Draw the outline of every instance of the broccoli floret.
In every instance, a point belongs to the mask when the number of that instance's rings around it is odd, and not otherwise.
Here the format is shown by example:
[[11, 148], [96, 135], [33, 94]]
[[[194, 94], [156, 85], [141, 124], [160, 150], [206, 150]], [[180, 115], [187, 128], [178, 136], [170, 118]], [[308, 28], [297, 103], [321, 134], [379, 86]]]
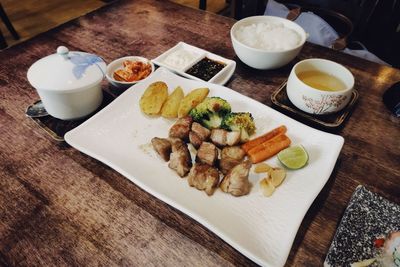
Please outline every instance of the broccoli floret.
[[219, 97], [206, 97], [204, 101], [199, 104], [188, 113], [193, 119], [195, 121], [210, 129], [220, 128], [223, 119], [225, 115], [229, 114], [231, 111], [231, 107], [229, 103], [225, 100]]
[[249, 140], [250, 135], [252, 135], [255, 131], [256, 127], [255, 126], [254, 120], [250, 112], [239, 112], [237, 113], [233, 112], [224, 117], [224, 118], [221, 125], [222, 128], [232, 131], [238, 131], [240, 132], [240, 136], [241, 142], [245, 142]]

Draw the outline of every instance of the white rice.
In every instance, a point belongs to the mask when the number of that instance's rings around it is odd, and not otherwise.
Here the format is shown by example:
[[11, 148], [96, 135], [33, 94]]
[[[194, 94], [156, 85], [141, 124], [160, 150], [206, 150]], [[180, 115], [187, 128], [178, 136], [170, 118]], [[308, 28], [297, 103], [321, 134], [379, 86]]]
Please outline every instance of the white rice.
[[235, 35], [238, 41], [244, 44], [253, 48], [260, 49], [268, 51], [281, 51], [290, 49], [294, 48], [300, 44], [301, 40], [301, 36], [295, 31], [283, 25], [283, 23], [277, 23], [270, 22], [266, 23], [261, 23], [253, 24], [246, 26], [242, 26], [238, 28]]

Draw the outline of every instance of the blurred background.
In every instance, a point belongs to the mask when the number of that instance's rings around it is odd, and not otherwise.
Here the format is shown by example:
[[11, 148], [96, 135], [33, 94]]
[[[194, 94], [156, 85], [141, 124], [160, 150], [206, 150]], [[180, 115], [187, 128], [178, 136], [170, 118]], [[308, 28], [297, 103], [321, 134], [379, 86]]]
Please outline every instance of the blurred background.
[[[301, 12], [311, 11], [325, 19], [341, 36], [345, 36], [347, 40], [347, 48], [358, 49], [363, 46], [382, 59], [395, 67], [400, 68], [400, 0], [275, 0], [278, 2], [284, 4], [291, 10], [297, 9]], [[2, 20], [0, 24], [0, 49], [4, 49], [57, 26], [65, 22], [78, 17], [117, 0], [27, 0], [0, 0], [0, 13]], [[268, 0], [170, 0], [176, 3], [194, 8], [204, 9], [211, 12], [239, 19], [249, 16], [264, 14]]]

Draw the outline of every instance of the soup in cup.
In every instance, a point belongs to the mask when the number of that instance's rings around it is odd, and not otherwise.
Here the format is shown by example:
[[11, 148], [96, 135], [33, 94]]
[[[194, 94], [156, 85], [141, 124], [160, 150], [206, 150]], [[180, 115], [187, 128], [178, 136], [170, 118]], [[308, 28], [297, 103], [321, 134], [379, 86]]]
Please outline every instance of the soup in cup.
[[299, 62], [293, 67], [288, 79], [286, 88], [289, 99], [296, 107], [305, 112], [319, 115], [333, 113], [341, 110], [347, 105], [351, 98], [352, 91], [354, 86], [354, 77], [348, 69], [338, 63], [324, 59], [315, 58], [313, 59], [307, 59]]

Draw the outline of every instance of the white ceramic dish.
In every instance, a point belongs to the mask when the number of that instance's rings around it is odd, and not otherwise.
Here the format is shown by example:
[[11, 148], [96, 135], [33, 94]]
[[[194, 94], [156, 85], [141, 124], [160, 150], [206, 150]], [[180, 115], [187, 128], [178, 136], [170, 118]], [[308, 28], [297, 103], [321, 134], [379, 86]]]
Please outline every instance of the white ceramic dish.
[[[300, 52], [307, 38], [306, 31], [297, 24], [287, 19], [271, 16], [251, 16], [238, 21], [232, 26], [230, 33], [232, 44], [236, 54], [240, 59], [242, 61], [249, 66], [258, 69], [275, 69], [284, 66], [294, 59]], [[298, 33], [300, 37], [300, 41], [298, 45], [292, 48], [278, 51], [270, 51], [251, 47], [239, 41], [236, 36], [236, 31], [243, 26], [247, 26], [260, 23], [268, 24], [273, 23], [283, 24], [286, 27]]]
[[73, 120], [85, 117], [96, 110], [101, 104], [103, 97], [101, 86], [101, 82], [105, 76], [106, 65], [103, 59], [95, 55], [83, 52], [74, 51], [70, 51], [64, 46], [57, 47], [57, 53], [45, 57], [35, 62], [29, 69], [27, 73], [27, 77], [30, 83], [37, 91], [47, 112], [54, 117], [63, 120]]
[[[208, 81], [208, 82], [216, 84], [223, 85], [228, 81], [233, 74], [235, 70], [236, 66], [236, 62], [232, 60], [227, 59], [202, 49], [188, 44], [183, 42], [179, 42], [179, 43], [156, 58], [151, 61], [159, 66], [167, 68], [176, 73], [180, 75], [194, 80], [203, 81], [201, 79], [186, 73], [187, 70], [199, 61], [205, 57], [218, 61], [225, 63], [226, 65], [223, 69]], [[180, 68], [174, 67], [166, 63], [165, 60], [168, 56], [177, 51], [182, 49], [188, 51], [194, 54], [194, 58], [185, 65]]]
[[125, 57], [119, 58], [113, 61], [107, 65], [106, 73], [106, 77], [109, 82], [115, 87], [120, 89], [124, 89], [128, 88], [136, 83], [144, 80], [144, 79], [132, 82], [130, 82], [118, 81], [113, 78], [114, 76], [114, 72], [119, 69], [123, 69], [123, 63], [125, 60], [136, 61], [140, 61], [144, 63], [147, 63], [151, 65], [151, 72], [149, 76], [154, 72], [155, 68], [153, 63], [148, 59], [143, 57], [137, 56], [127, 56]]
[[[284, 265], [301, 222], [308, 209], [330, 176], [344, 141], [342, 137], [319, 131], [304, 125], [262, 104], [223, 86], [190, 80], [178, 76], [163, 68], [159, 68], [146, 80], [133, 86], [98, 113], [76, 128], [66, 134], [65, 139], [70, 145], [108, 165], [151, 194], [195, 219], [253, 261], [264, 266], [280, 266]], [[210, 96], [219, 96], [226, 99], [231, 103], [233, 111], [250, 111], [254, 116], [257, 128], [257, 135], [283, 124], [288, 128], [287, 134], [294, 144], [302, 144], [309, 152], [309, 162], [307, 166], [297, 171], [289, 171], [284, 182], [270, 198], [263, 197], [258, 182], [262, 177], [251, 172], [250, 181], [254, 185], [249, 195], [237, 198], [218, 190], [211, 197], [189, 186], [186, 179], [180, 178], [175, 172], [168, 168], [167, 163], [158, 157], [151, 147], [150, 141], [153, 136], [166, 137], [173, 121], [160, 118], [151, 118], [142, 114], [138, 105], [140, 97], [149, 84], [160, 80], [166, 82], [170, 91], [178, 85], [182, 87], [186, 93], [195, 88], [206, 86], [210, 88]], [[278, 160], [275, 157], [267, 161], [272, 165], [279, 166]]]

